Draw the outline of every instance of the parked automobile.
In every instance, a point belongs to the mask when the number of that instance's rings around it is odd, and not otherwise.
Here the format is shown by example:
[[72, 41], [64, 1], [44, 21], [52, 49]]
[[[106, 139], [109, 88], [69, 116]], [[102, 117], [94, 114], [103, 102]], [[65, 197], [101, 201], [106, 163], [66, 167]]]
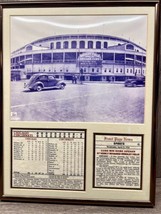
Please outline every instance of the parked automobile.
[[141, 86], [145, 86], [145, 77], [137, 77], [133, 79], [127, 79], [124, 84], [126, 88], [127, 87], [134, 87]]
[[54, 75], [44, 74], [40, 73], [42, 74], [35, 74], [29, 79], [28, 83], [25, 83], [24, 86], [25, 89], [28, 89], [32, 91], [37, 91], [39, 92], [43, 90], [44, 89], [55, 89], [53, 88], [60, 89], [64, 89], [66, 85], [66, 83], [62, 80], [55, 78]]

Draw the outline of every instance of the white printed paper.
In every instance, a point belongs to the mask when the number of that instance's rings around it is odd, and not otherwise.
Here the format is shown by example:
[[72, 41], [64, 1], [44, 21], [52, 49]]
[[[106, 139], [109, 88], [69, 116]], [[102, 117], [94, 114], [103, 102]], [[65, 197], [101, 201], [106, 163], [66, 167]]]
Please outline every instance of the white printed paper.
[[129, 188], [136, 189], [141, 188], [141, 170], [142, 162], [141, 164], [142, 156], [142, 136], [138, 136], [108, 135], [100, 135], [95, 135], [95, 174], [94, 187], [115, 188]]
[[85, 166], [84, 168], [85, 140], [85, 131], [61, 130], [23, 130], [13, 129], [12, 132], [12, 187], [29, 188], [57, 189], [78, 190], [84, 190], [84, 174]]

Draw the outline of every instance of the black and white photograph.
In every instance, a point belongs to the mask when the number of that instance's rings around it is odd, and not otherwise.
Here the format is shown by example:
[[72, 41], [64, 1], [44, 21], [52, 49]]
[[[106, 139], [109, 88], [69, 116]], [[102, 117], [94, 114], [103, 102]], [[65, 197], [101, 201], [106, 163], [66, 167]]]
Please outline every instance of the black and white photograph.
[[19, 15], [10, 17], [10, 48], [11, 52], [10, 71], [11, 121], [42, 121], [65, 122], [88, 122], [123, 123], [144, 123], [145, 92], [146, 80], [147, 19], [147, 15], [117, 15], [75, 15], [31, 16], [24, 16]]

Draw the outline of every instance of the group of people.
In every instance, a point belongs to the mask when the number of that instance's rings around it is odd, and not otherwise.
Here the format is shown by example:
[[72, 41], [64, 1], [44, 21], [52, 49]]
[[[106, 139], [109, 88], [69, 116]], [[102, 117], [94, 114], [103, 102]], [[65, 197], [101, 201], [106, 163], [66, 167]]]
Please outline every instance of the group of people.
[[72, 83], [75, 84], [77, 84], [77, 76], [73, 75], [72, 79]]

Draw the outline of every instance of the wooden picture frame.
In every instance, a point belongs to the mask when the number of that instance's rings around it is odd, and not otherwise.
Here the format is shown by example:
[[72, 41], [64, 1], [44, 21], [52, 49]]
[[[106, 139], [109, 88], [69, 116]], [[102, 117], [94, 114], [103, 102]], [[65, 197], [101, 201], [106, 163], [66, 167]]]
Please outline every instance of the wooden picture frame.
[[159, 1], [155, 0], [129, 1], [106, 0], [96, 1], [24, 1], [14, 1], [0, 2], [1, 12], [1, 68], [1, 157], [2, 168], [1, 175], [1, 201], [17, 201], [36, 202], [101, 205], [138, 206], [153, 207], [155, 203], [155, 132], [158, 74]]

